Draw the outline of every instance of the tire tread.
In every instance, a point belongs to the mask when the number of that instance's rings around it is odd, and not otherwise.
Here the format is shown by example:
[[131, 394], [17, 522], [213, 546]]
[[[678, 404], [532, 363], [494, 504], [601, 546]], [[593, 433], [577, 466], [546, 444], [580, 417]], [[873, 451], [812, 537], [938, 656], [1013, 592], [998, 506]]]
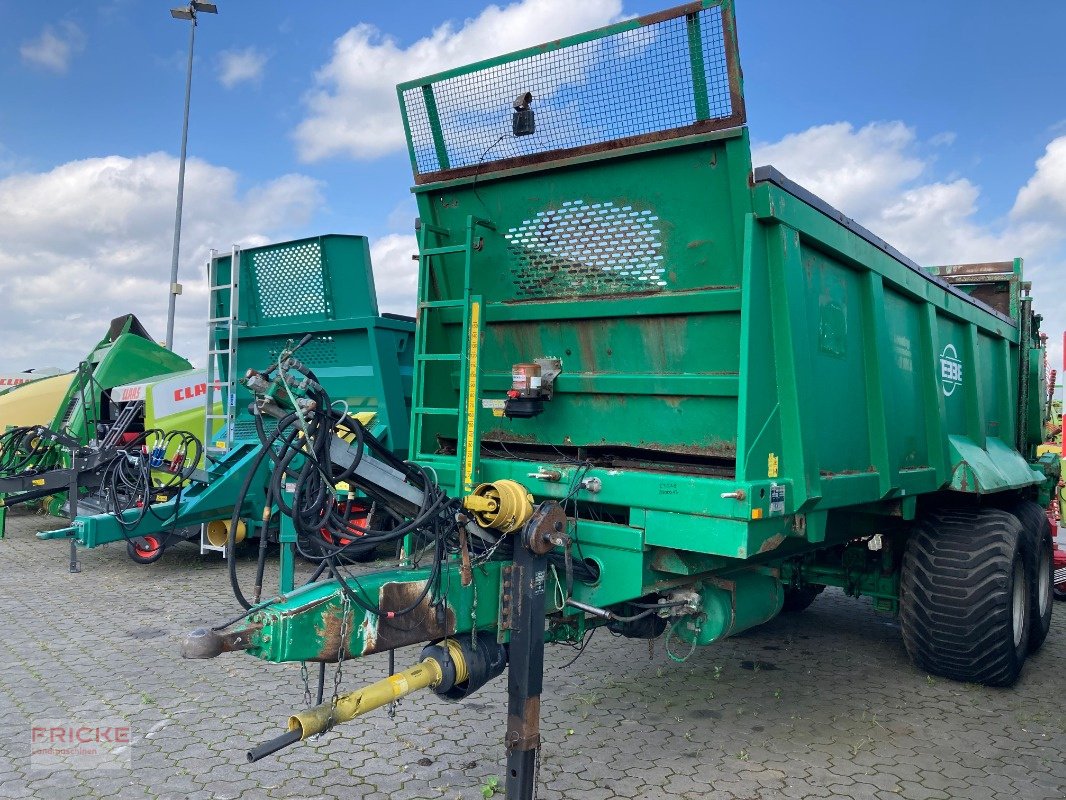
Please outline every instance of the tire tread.
[[957, 680], [996, 686], [1012, 685], [1021, 670], [1013, 644], [1010, 587], [1012, 569], [1023, 526], [1010, 514], [997, 510], [944, 509], [926, 517], [915, 524], [903, 557], [900, 615], [902, 635], [907, 650], [915, 664], [926, 671]]

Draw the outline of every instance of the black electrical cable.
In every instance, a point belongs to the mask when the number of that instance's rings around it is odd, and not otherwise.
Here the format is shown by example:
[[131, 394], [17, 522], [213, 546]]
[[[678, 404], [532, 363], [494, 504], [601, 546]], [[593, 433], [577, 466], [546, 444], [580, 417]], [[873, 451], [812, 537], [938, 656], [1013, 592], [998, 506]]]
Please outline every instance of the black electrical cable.
[[[104, 468], [101, 482], [108, 511], [113, 514], [124, 538], [129, 544], [138, 536], [132, 535], [149, 514], [164, 523], [158, 527], [172, 536], [178, 524], [181, 493], [203, 456], [203, 445], [197, 437], [185, 431], [164, 432], [158, 429], [149, 429], [134, 436]], [[166, 515], [158, 514], [154, 508], [158, 496], [173, 501], [173, 509]], [[163, 459], [167, 451], [174, 451], [169, 466]], [[126, 518], [126, 513], [137, 508], [137, 514], [131, 519]], [[160, 548], [165, 549], [168, 539], [165, 535], [160, 540]], [[149, 439], [153, 440], [151, 454], [147, 446]], [[157, 460], [157, 465], [152, 467], [153, 457]], [[167, 477], [157, 478], [162, 473]]]
[[45, 443], [45, 438], [36, 426], [19, 426], [0, 434], [0, 476], [13, 477], [39, 466], [39, 460], [49, 449]]
[[[232, 556], [236, 525], [252, 480], [266, 459], [271, 473], [265, 481], [269, 507], [290, 519], [296, 534], [295, 549], [303, 558], [317, 564], [316, 576], [327, 575], [337, 581], [346, 600], [367, 612], [393, 619], [424, 608], [427, 598], [438, 605], [442, 597], [443, 563], [460, 552], [459, 521], [463, 518], [461, 501], [448, 496], [421, 466], [400, 459], [345, 409], [337, 410], [314, 372], [296, 359], [283, 357], [269, 371], [257, 373], [265, 381], [276, 368], [275, 386], [284, 390], [291, 410], [269, 415], [279, 417], [273, 430], [267, 433], [263, 414], [281, 408], [278, 401], [261, 397], [252, 408], [260, 446], [239, 493], [231, 519], [228, 556], [231, 587], [239, 603], [246, 609], [253, 607], [240, 589]], [[345, 558], [387, 544], [398, 544], [409, 536], [412, 561], [417, 565], [425, 554], [429, 559], [427, 579], [418, 596], [401, 609], [383, 610], [345, 565]], [[418, 509], [397, 502], [396, 496], [360, 475], [360, 462], [368, 455], [398, 472], [406, 483], [422, 493]], [[466, 545], [475, 564], [513, 554], [513, 540], [502, 536], [498, 539], [470, 537]], [[553, 552], [547, 557], [553, 566], [567, 568], [568, 583], [595, 580], [595, 570], [582, 560], [569, 559], [566, 554]], [[584, 463], [578, 468], [563, 504], [572, 502], [592, 464]], [[335, 462], [330, 450], [338, 436], [348, 443], [344, 466]], [[338, 492], [338, 484], [347, 484], [347, 495]]]
[[[244, 609], [249, 609], [253, 606], [245, 597], [240, 588], [236, 572], [235, 545], [236, 530], [239, 524], [242, 507], [245, 499], [264, 459], [273, 452], [271, 444], [263, 443], [254, 458], [241, 485], [234, 505], [227, 537], [226, 556], [228, 573], [232, 591], [236, 600]], [[262, 424], [257, 415], [257, 427], [261, 430]]]

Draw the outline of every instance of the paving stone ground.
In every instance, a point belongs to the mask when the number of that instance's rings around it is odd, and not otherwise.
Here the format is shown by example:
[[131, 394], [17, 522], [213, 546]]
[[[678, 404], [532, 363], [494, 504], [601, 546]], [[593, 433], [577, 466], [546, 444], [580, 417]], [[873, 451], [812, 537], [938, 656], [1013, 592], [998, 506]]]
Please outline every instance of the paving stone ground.
[[[329, 798], [474, 799], [502, 773], [505, 682], [501, 678], [461, 705], [449, 704], [429, 694], [407, 698], [392, 721], [383, 711], [249, 766], [244, 751], [282, 731], [288, 714], [303, 704], [299, 665], [270, 665], [234, 653], [209, 662], [180, 659], [180, 637], [198, 624], [219, 622], [236, 611], [222, 561], [182, 544], [152, 566], [136, 565], [119, 544], [81, 553], [83, 573], [68, 574], [65, 543], [36, 541], [32, 533], [57, 521], [12, 511], [0, 550], [0, 798], [203, 800]], [[548, 649], [544, 691], [540, 798], [706, 798], [730, 800], [793, 798], [1033, 800], [1066, 797], [1066, 604], [1059, 607], [1047, 645], [1029, 661], [1019, 685], [1009, 690], [988, 689], [930, 677], [908, 664], [895, 619], [874, 612], [868, 604], [829, 590], [805, 613], [782, 617], [753, 632], [698, 651], [685, 663], [672, 662], [661, 646], [597, 634], [575, 665], [562, 669], [575, 652], [559, 645]], [[31, 723], [50, 718], [98, 719], [124, 718], [133, 731], [130, 769], [33, 769], [29, 757]], [[344, 664], [343, 689], [352, 689], [386, 673], [384, 656]], [[418, 656], [415, 648], [397, 653], [400, 665]], [[249, 584], [255, 564], [249, 560], [240, 569]]]

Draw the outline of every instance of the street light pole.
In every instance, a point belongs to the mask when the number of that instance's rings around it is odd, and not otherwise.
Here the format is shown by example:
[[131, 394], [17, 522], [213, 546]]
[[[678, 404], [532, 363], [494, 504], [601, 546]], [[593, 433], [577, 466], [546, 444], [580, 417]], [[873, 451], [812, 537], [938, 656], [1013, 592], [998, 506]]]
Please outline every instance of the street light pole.
[[179, 165], [179, 171], [176, 206], [170, 279], [166, 338], [165, 345], [168, 349], [173, 349], [173, 342], [177, 296], [182, 291], [178, 281], [180, 242], [187, 145], [195, 37], [198, 12], [217, 13], [217, 8], [214, 4], [201, 2], [191, 2], [187, 7], [171, 9], [171, 16], [176, 19], [186, 19], [190, 21], [190, 36]]

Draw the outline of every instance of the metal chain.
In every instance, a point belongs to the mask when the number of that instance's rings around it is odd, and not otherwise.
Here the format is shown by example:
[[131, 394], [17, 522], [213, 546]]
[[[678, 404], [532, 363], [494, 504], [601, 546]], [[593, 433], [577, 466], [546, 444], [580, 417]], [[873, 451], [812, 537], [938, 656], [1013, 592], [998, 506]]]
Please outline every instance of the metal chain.
[[496, 551], [507, 537], [501, 534], [497, 539], [480, 557], [475, 558], [473, 563], [476, 565], [484, 564], [491, 560]]
[[312, 695], [309, 683], [309, 677], [306, 661], [301, 661], [301, 674], [304, 690], [304, 704], [306, 708], [312, 707]]
[[334, 726], [337, 703], [339, 696], [339, 690], [343, 675], [343, 661], [346, 649], [349, 626], [349, 615], [351, 611], [351, 603], [347, 594], [343, 592], [342, 597], [341, 618], [336, 667], [334, 677], [334, 688], [331, 700], [331, 709], [324, 732], [330, 730]]
[[[393, 700], [388, 704], [387, 711], [387, 715], [390, 720], [394, 720], [396, 716], [399, 703], [399, 700]], [[388, 652], [388, 674], [391, 676], [395, 671], [395, 649], [390, 649]]]
[[477, 625], [477, 608], [478, 604], [477, 581], [472, 581], [473, 594], [471, 608], [471, 651], [476, 653]]
[[532, 800], [537, 800], [539, 783], [539, 776], [541, 765], [541, 761], [542, 745], [538, 744], [536, 751], [533, 781]]

